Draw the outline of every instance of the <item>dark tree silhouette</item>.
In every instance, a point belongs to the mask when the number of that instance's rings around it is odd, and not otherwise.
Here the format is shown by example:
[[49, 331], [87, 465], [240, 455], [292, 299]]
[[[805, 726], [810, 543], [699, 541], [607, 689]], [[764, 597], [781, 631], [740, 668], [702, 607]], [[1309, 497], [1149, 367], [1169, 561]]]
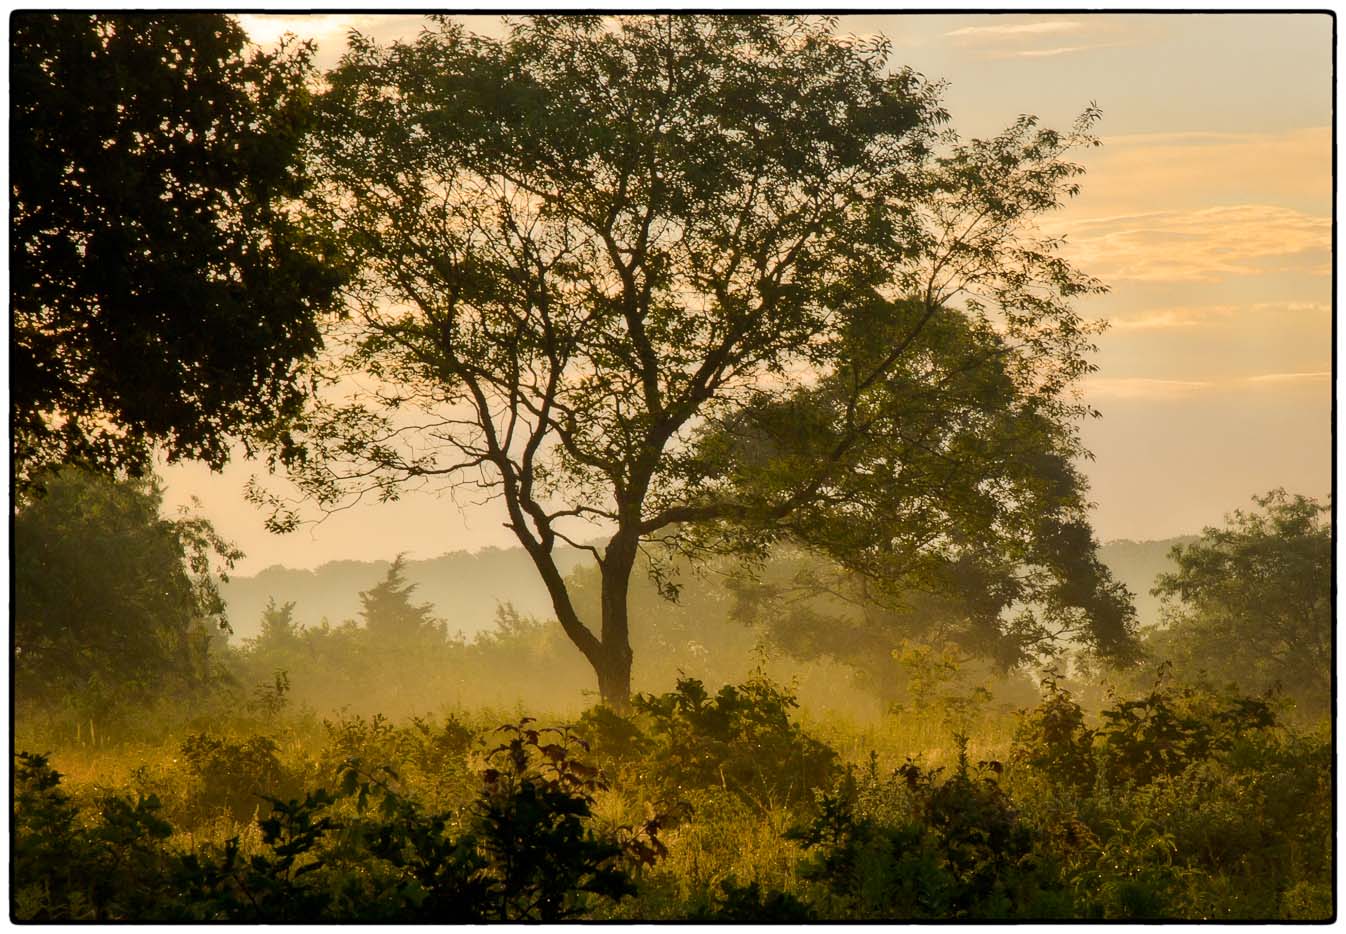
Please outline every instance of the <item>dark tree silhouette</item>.
[[317, 316], [331, 306], [340, 279], [293, 209], [306, 184], [298, 147], [309, 125], [310, 48], [292, 47], [273, 54], [246, 51], [246, 36], [234, 20], [221, 14], [144, 14], [15, 12], [11, 17], [10, 239], [12, 431], [15, 474], [24, 486], [45, 466], [74, 461], [99, 470], [145, 471], [150, 443], [161, 443], [171, 458], [198, 458], [217, 468], [227, 459], [231, 438], [261, 430], [297, 404], [294, 364], [321, 345]]

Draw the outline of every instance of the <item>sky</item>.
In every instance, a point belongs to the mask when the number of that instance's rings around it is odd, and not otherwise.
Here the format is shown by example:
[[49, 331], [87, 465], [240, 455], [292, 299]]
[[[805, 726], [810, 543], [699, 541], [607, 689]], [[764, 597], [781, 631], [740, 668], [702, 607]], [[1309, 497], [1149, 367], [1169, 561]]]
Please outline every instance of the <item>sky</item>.
[[[1080, 302], [1081, 313], [1110, 321], [1093, 361], [1099, 370], [1084, 382], [1085, 399], [1103, 415], [1083, 425], [1094, 527], [1100, 539], [1155, 539], [1197, 532], [1274, 487], [1324, 498], [1331, 489], [1332, 318], [1332, 19], [1324, 14], [870, 14], [841, 17], [839, 32], [888, 36], [895, 63], [947, 82], [943, 100], [964, 137], [992, 135], [1024, 112], [1064, 130], [1091, 101], [1104, 111], [1098, 132], [1105, 144], [1081, 158], [1088, 170], [1080, 197], [1047, 220], [1049, 230], [1067, 237], [1067, 257], [1109, 285], [1109, 294]], [[430, 558], [449, 551], [516, 544], [497, 510], [417, 493], [391, 504], [357, 506], [282, 537], [265, 532], [261, 513], [243, 501], [241, 490], [252, 475], [281, 491], [286, 481], [242, 460], [216, 476], [195, 463], [162, 468], [171, 507], [199, 498], [199, 510], [248, 554], [235, 573], [251, 574], [273, 564], [309, 568], [336, 559]], [[270, 44], [286, 31], [317, 41], [319, 67], [334, 65], [352, 28], [384, 42], [414, 37], [423, 23], [417, 15], [242, 15], [240, 21], [258, 43]], [[472, 31], [500, 35], [499, 19], [463, 16]]]

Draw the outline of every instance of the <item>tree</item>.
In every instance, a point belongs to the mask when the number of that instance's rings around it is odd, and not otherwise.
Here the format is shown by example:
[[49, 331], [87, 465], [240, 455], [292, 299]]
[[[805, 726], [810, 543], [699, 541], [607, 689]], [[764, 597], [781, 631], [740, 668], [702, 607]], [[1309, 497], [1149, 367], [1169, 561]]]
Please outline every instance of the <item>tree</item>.
[[380, 642], [404, 649], [420, 643], [443, 644], [446, 640], [446, 623], [433, 618], [433, 605], [411, 603], [411, 595], [418, 585], [406, 582], [404, 573], [405, 555], [398, 555], [389, 568], [383, 580], [368, 590], [360, 593], [361, 613], [369, 640], [375, 644]]
[[246, 35], [231, 18], [217, 14], [19, 13], [12, 17], [10, 90], [11, 294], [13, 321], [10, 350], [14, 465], [21, 486], [47, 466], [71, 461], [104, 471], [147, 469], [150, 443], [161, 443], [171, 458], [196, 458], [218, 467], [228, 458], [230, 437], [264, 427], [299, 404], [294, 363], [320, 347], [319, 313], [332, 307], [341, 277], [293, 209], [307, 184], [298, 147], [309, 125], [310, 47], [245, 53]]
[[[1074, 457], [1082, 455], [1073, 421], [1088, 410], [1068, 390], [1086, 369], [1092, 329], [1070, 308], [1070, 298], [1102, 288], [1070, 267], [1031, 223], [1076, 190], [1069, 149], [1090, 143], [1091, 109], [1069, 135], [1039, 129], [1026, 117], [996, 138], [963, 144], [946, 131], [937, 88], [909, 70], [887, 71], [888, 44], [834, 36], [832, 21], [754, 16], [538, 17], [515, 23], [503, 41], [474, 37], [442, 18], [415, 42], [381, 48], [357, 34], [329, 81], [314, 156], [320, 186], [313, 207], [352, 257], [351, 312], [323, 380], [350, 396], [318, 393], [293, 430], [305, 453], [292, 472], [303, 498], [329, 506], [370, 490], [386, 499], [435, 481], [496, 495], [547, 587], [560, 625], [594, 668], [604, 700], [623, 707], [630, 693], [629, 580], [639, 552], [657, 541], [683, 555], [759, 554], [785, 539], [834, 553], [855, 569], [888, 573], [903, 563], [1075, 529], [1071, 544], [1091, 549]], [[597, 531], [608, 539], [592, 550], [603, 576], [600, 620], [582, 620], [553, 557], [558, 542], [581, 546]], [[281, 530], [298, 522], [297, 503], [258, 489]], [[1111, 644], [1127, 641], [1126, 618], [1102, 637]]]
[[1177, 569], [1158, 578], [1154, 593], [1164, 600], [1164, 626], [1149, 639], [1152, 653], [1175, 662], [1187, 674], [1201, 673], [1235, 682], [1245, 694], [1278, 686], [1311, 712], [1328, 711], [1331, 693], [1333, 620], [1331, 507], [1304, 496], [1277, 490], [1253, 499], [1260, 511], [1233, 511], [1224, 528], [1207, 527], [1195, 543], [1175, 546], [1169, 554]]
[[[1128, 630], [1129, 594], [1107, 574], [1088, 547], [1078, 552], [1052, 553], [1042, 549], [1030, 561], [971, 553], [933, 569], [928, 576], [874, 580], [798, 550], [780, 549], [756, 574], [731, 574], [735, 618], [761, 626], [773, 643], [798, 660], [830, 658], [855, 669], [861, 684], [885, 703], [895, 702], [907, 675], [897, 653], [904, 641], [935, 647], [956, 646], [1003, 673], [1070, 648], [1087, 648], [1116, 662], [1133, 657], [1133, 648], [1120, 639]], [[1031, 565], [1047, 571], [1039, 581], [1024, 572]], [[1060, 592], [1067, 585], [1078, 589], [1072, 596]]]
[[86, 709], [103, 711], [168, 696], [187, 696], [207, 685], [210, 632], [227, 624], [212, 565], [220, 561], [226, 570], [241, 554], [221, 539], [207, 520], [188, 516], [170, 520], [161, 516], [162, 495], [154, 479], [117, 480], [68, 468], [44, 479], [46, 494], [21, 505], [14, 517], [14, 670], [16, 704], [52, 707], [81, 698]]

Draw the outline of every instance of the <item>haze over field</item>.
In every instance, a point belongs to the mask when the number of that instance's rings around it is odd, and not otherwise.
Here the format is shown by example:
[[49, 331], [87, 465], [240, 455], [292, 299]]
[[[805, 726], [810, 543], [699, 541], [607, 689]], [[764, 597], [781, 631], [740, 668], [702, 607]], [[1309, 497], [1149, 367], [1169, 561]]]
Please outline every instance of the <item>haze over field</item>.
[[[1084, 442], [1096, 457], [1082, 466], [1092, 485], [1093, 521], [1100, 539], [1157, 539], [1198, 532], [1256, 491], [1278, 486], [1320, 497], [1330, 488], [1331, 334], [1331, 19], [1325, 15], [1234, 14], [888, 15], [843, 16], [840, 31], [889, 36], [894, 61], [948, 81], [945, 100], [957, 126], [968, 136], [994, 132], [1028, 109], [1049, 126], [1063, 127], [1093, 99], [1101, 106], [1103, 148], [1089, 152], [1080, 198], [1048, 220], [1052, 230], [1069, 236], [1068, 257], [1112, 287], [1109, 295], [1080, 300], [1082, 313], [1112, 322], [1094, 358], [1099, 371], [1084, 382], [1086, 400], [1103, 414], [1084, 427]], [[166, 468], [170, 506], [199, 495], [209, 518], [248, 554], [237, 570], [248, 575], [274, 564], [307, 569], [338, 559], [385, 560], [401, 550], [421, 560], [452, 551], [516, 544], [496, 507], [410, 493], [398, 504], [362, 504], [285, 537], [265, 533], [260, 512], [240, 504], [240, 491], [259, 466], [238, 460], [217, 476], [195, 463]], [[415, 35], [423, 22], [419, 16], [249, 14], [240, 18], [257, 42], [272, 42], [285, 30], [318, 41], [320, 68], [334, 64], [352, 27], [383, 41]], [[500, 35], [497, 17], [464, 17], [474, 31]]]
[[10, 15], [11, 772], [10, 916], [15, 923], [201, 923], [1335, 921], [1337, 914], [1335, 507], [1333, 501], [1335, 19], [1312, 14], [655, 14], [491, 16], [28, 10]]
[[[487, 548], [472, 553], [459, 551], [434, 558], [406, 561], [406, 580], [416, 588], [412, 599], [430, 605], [432, 614], [444, 620], [450, 633], [460, 633], [468, 639], [494, 628], [498, 606], [509, 604], [522, 615], [547, 620], [553, 613], [546, 590], [521, 548]], [[252, 576], [235, 576], [220, 589], [226, 603], [235, 643], [257, 636], [267, 603], [295, 603], [294, 618], [301, 625], [335, 624], [360, 618], [360, 593], [376, 585], [387, 572], [391, 561], [329, 561], [313, 570], [271, 566]], [[1134, 596], [1140, 627], [1149, 627], [1159, 621], [1159, 600], [1150, 593], [1158, 575], [1174, 569], [1168, 553], [1175, 544], [1190, 544], [1192, 537], [1139, 542], [1124, 540], [1103, 545], [1099, 557]], [[566, 548], [558, 559], [565, 572], [593, 564], [589, 554]], [[729, 624], [725, 621], [706, 621], [709, 626]]]

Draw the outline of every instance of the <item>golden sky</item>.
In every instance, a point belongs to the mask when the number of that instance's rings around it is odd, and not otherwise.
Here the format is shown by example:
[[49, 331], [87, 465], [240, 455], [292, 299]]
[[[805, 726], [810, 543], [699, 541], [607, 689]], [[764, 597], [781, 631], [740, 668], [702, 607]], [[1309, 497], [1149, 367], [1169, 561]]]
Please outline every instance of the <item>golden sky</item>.
[[[1102, 540], [1159, 538], [1199, 531], [1273, 486], [1322, 497], [1331, 489], [1332, 233], [1332, 19], [1324, 14], [870, 14], [841, 17], [842, 32], [885, 34], [893, 42], [893, 61], [949, 82], [944, 101], [964, 136], [991, 135], [1023, 113], [1037, 113], [1046, 125], [1064, 128], [1092, 101], [1102, 108], [1102, 148], [1088, 153], [1082, 195], [1049, 221], [1052, 231], [1068, 236], [1068, 256], [1112, 287], [1108, 295], [1081, 303], [1083, 313], [1111, 321], [1095, 359], [1100, 371], [1086, 382], [1086, 399], [1104, 415], [1084, 426], [1096, 530]], [[238, 572], [251, 574], [273, 563], [308, 568], [336, 558], [389, 558], [401, 550], [423, 559], [456, 549], [515, 544], [494, 512], [412, 494], [402, 503], [356, 508], [286, 537], [269, 536], [239, 492], [258, 465], [238, 462], [216, 477], [196, 464], [165, 469], [170, 504], [200, 496], [205, 513], [249, 554]], [[269, 44], [286, 30], [318, 41], [320, 67], [336, 61], [350, 27], [386, 40], [416, 35], [420, 17], [365, 14], [240, 16], [255, 40]], [[466, 17], [474, 31], [499, 33], [496, 17]]]

